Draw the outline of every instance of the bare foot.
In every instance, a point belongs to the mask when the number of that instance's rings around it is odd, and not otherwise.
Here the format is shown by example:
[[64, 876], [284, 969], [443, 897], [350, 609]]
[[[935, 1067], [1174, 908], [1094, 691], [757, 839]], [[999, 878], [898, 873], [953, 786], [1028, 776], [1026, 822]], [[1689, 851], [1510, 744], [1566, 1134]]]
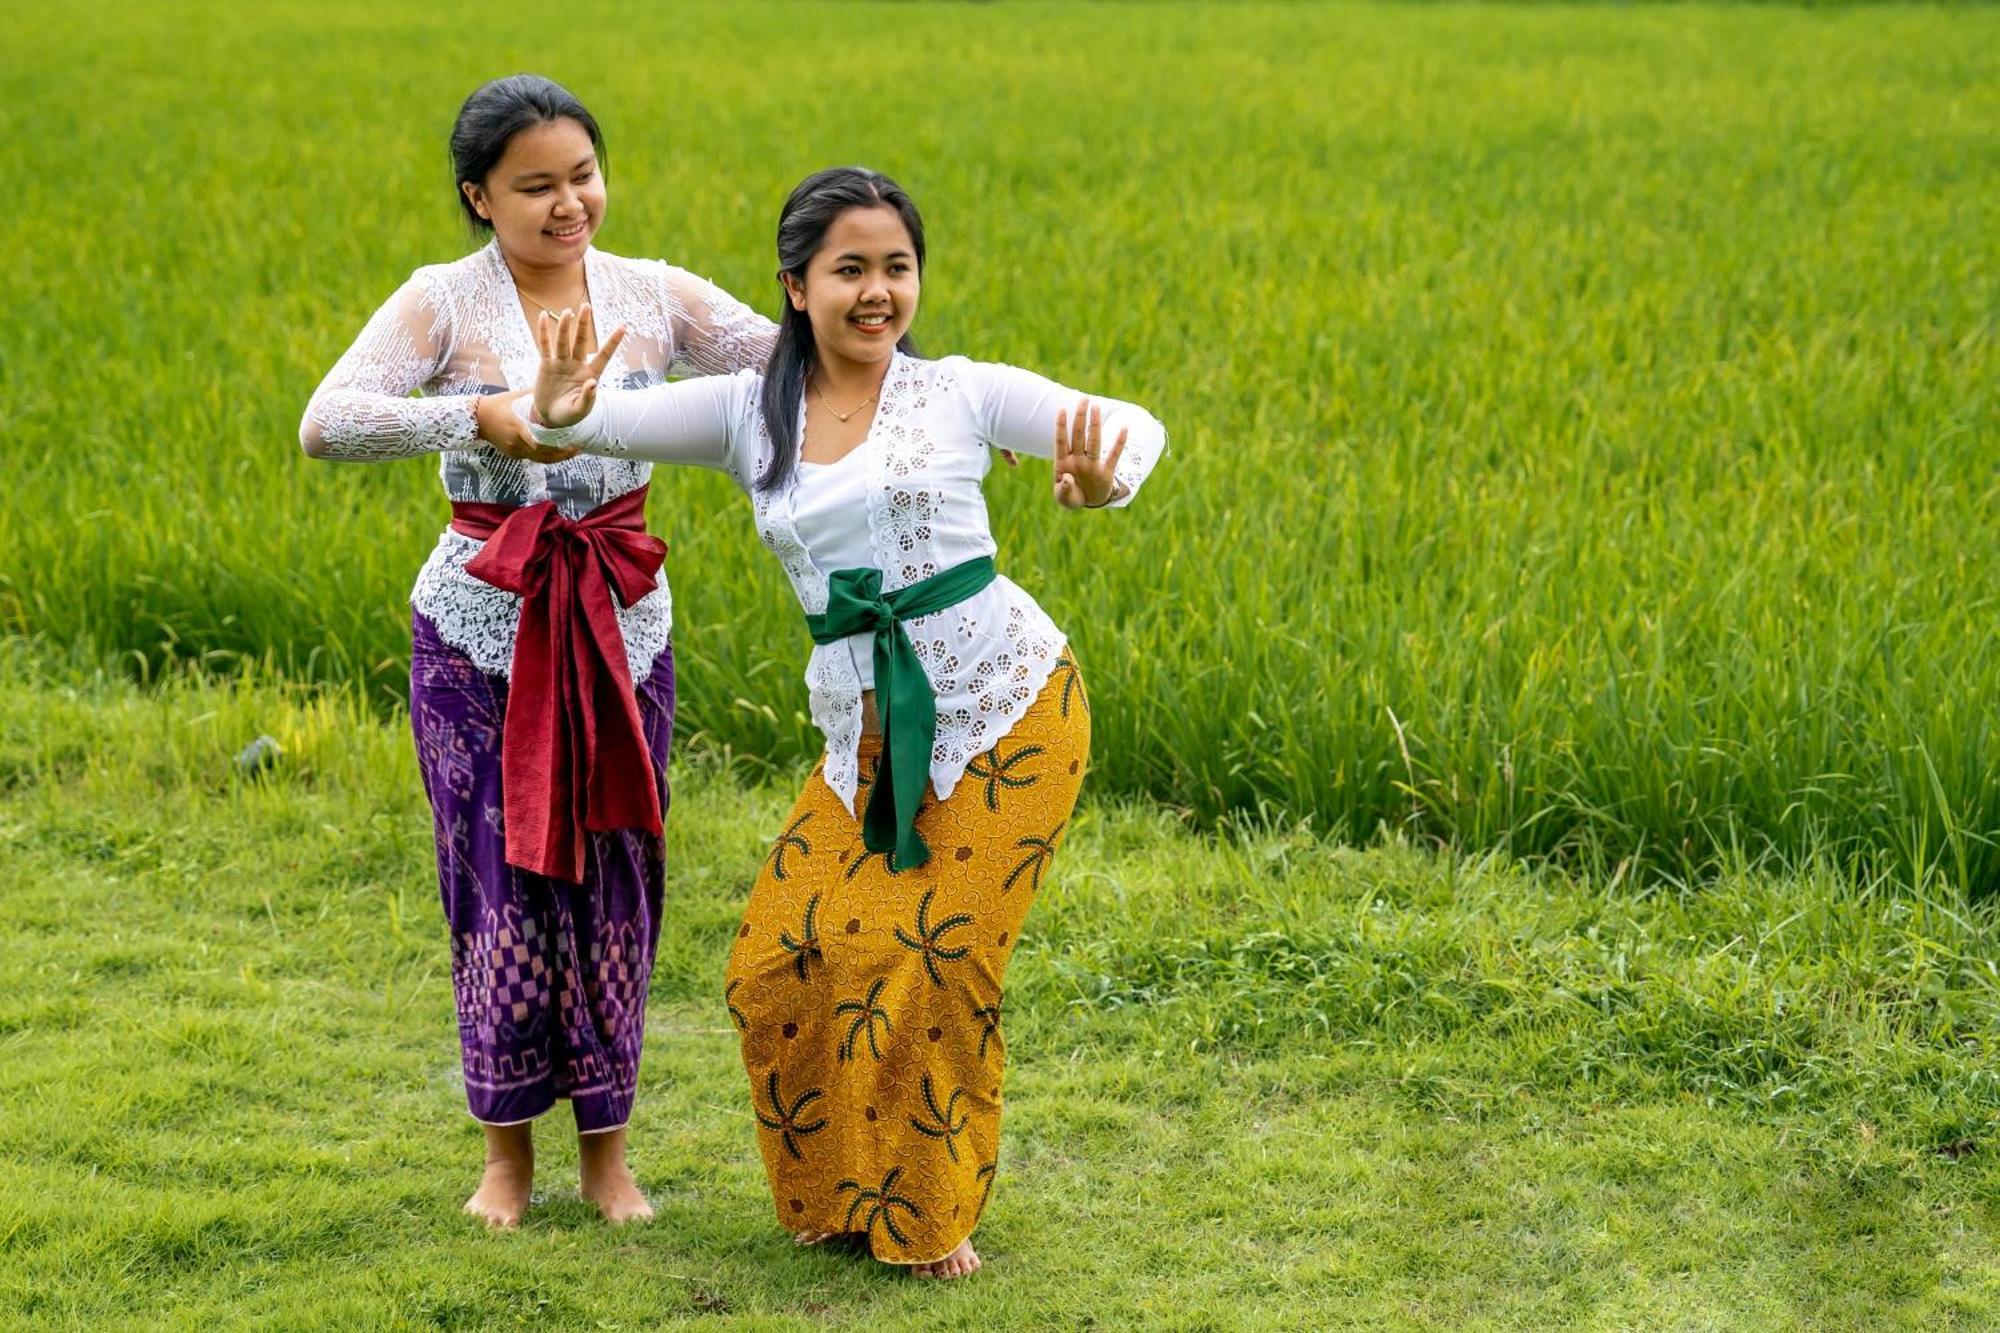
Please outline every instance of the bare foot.
[[816, 1246], [841, 1244], [856, 1245], [863, 1243], [865, 1237], [860, 1232], [840, 1231], [819, 1232], [815, 1231], [803, 1231], [794, 1233], [794, 1243], [802, 1246]]
[[955, 1279], [964, 1277], [978, 1270], [983, 1264], [969, 1238], [949, 1255], [933, 1263], [912, 1265], [910, 1270], [914, 1276], [944, 1279]]
[[531, 1133], [527, 1125], [486, 1127], [486, 1160], [481, 1182], [464, 1206], [464, 1212], [480, 1218], [491, 1228], [514, 1229], [519, 1226], [530, 1200], [533, 1172], [533, 1153]]
[[579, 1136], [580, 1195], [597, 1207], [606, 1221], [616, 1225], [654, 1220], [654, 1211], [633, 1177], [625, 1158], [626, 1131], [622, 1129]]
[[606, 1221], [615, 1225], [653, 1221], [655, 1212], [628, 1169], [621, 1164], [615, 1171], [607, 1172], [603, 1177], [587, 1181], [580, 1186], [580, 1195], [596, 1206]]

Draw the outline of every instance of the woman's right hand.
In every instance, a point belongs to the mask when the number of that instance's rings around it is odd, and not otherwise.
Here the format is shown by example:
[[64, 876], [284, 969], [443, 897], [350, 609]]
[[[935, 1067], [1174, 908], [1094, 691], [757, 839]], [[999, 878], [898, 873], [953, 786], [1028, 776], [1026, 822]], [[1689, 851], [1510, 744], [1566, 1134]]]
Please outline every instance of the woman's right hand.
[[554, 320], [545, 310], [537, 319], [536, 335], [541, 357], [534, 393], [536, 418], [542, 425], [559, 428], [574, 425], [590, 413], [599, 380], [626, 334], [622, 326], [613, 332], [600, 351], [597, 345], [592, 307], [586, 302], [577, 313], [566, 309]]
[[546, 447], [537, 441], [529, 427], [514, 409], [514, 402], [532, 390], [523, 389], [504, 393], [484, 395], [475, 400], [474, 411], [478, 436], [497, 451], [509, 457], [544, 464], [559, 463], [576, 455], [577, 449]]

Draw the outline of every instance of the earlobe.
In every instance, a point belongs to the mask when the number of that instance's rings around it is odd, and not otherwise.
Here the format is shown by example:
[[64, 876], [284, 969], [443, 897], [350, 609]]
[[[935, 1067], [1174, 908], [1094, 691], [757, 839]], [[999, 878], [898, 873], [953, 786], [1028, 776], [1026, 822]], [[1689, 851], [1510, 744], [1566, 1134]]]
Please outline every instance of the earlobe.
[[491, 221], [490, 214], [482, 191], [476, 186], [470, 182], [461, 182], [461, 189], [474, 211], [481, 219]]

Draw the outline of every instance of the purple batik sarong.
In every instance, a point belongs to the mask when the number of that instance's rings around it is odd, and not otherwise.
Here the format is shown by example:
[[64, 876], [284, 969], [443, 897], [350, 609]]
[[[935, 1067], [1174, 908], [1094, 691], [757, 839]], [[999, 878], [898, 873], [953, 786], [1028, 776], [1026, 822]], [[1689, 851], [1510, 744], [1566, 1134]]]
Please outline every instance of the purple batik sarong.
[[[414, 616], [410, 710], [422, 779], [434, 813], [440, 894], [451, 933], [453, 976], [468, 1104], [473, 1118], [495, 1125], [537, 1118], [559, 1098], [570, 1099], [579, 1133], [623, 1127], [630, 1115], [641, 1054], [645, 1009], [663, 898], [663, 841], [639, 829], [588, 834], [583, 882], [573, 885], [518, 869], [506, 861], [500, 750], [509, 682], [480, 670], [421, 614]], [[647, 747], [653, 761], [662, 810], [668, 805], [666, 772], [675, 697], [671, 647], [635, 687]]]

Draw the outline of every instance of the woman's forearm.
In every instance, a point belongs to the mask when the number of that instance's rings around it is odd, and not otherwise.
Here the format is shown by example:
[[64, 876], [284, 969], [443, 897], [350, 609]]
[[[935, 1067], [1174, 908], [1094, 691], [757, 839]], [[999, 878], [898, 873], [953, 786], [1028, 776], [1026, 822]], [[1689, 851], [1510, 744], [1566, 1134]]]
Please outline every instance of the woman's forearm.
[[530, 400], [525, 397], [515, 405], [543, 445], [657, 463], [723, 468], [727, 462], [732, 424], [736, 416], [739, 388], [734, 377], [713, 376], [632, 390], [599, 389], [590, 413], [570, 427], [554, 428], [535, 423]]

